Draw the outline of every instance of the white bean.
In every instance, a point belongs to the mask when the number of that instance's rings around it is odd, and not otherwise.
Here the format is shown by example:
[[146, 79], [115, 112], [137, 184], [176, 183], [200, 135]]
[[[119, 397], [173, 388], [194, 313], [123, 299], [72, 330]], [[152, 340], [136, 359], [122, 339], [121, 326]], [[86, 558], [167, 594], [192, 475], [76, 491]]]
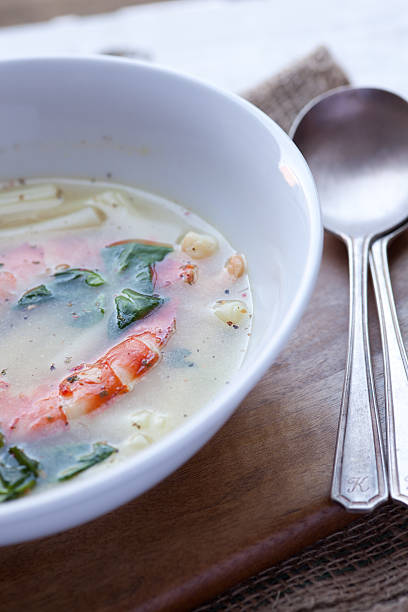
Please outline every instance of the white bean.
[[181, 243], [181, 249], [194, 259], [200, 259], [208, 257], [214, 254], [218, 247], [217, 239], [209, 235], [199, 234], [190, 230], [184, 237]]

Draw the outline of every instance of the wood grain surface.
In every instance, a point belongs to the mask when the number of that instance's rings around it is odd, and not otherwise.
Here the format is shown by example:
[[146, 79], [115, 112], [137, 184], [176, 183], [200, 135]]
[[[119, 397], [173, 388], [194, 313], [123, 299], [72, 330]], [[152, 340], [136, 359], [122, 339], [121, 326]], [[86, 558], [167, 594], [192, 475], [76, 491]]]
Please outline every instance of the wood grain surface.
[[[84, 526], [38, 541], [0, 549], [1, 577], [1, 599], [7, 612], [71, 610], [84, 611], [131, 611], [188, 610], [248, 576], [290, 555], [355, 518], [328, 499], [345, 359], [348, 321], [348, 287], [346, 253], [342, 244], [332, 236], [326, 234], [323, 261], [316, 289], [306, 313], [287, 347], [270, 370], [217, 435], [187, 464], [152, 490], [117, 510]], [[392, 247], [392, 274], [404, 338], [408, 336], [408, 269], [407, 234], [402, 234]], [[373, 358], [379, 403], [383, 404], [383, 382], [379, 335], [372, 295], [369, 304]]]

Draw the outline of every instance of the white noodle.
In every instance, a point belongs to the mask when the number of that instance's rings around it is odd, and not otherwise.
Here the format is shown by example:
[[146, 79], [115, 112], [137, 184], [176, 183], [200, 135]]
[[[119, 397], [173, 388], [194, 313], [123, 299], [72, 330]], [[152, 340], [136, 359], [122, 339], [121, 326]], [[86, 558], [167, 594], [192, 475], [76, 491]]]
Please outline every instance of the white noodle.
[[67, 230], [97, 226], [103, 222], [104, 218], [102, 213], [91, 207], [86, 208], [48, 220], [5, 229], [0, 229], [0, 237], [14, 236], [20, 234], [44, 232], [62, 230]]
[[21, 202], [27, 201], [44, 200], [50, 198], [58, 198], [58, 187], [52, 184], [41, 184], [39, 185], [35, 185], [28, 187], [2, 191], [0, 191], [0, 206], [11, 204], [17, 204]]
[[[3, 221], [3, 216], [4, 217], [8, 217], [12, 215], [16, 215], [29, 213], [30, 215], [62, 205], [63, 200], [59, 198], [52, 198], [47, 200], [29, 201], [19, 201], [17, 206], [15, 202], [3, 205], [0, 206], [0, 220]], [[4, 219], [5, 223], [8, 219]]]

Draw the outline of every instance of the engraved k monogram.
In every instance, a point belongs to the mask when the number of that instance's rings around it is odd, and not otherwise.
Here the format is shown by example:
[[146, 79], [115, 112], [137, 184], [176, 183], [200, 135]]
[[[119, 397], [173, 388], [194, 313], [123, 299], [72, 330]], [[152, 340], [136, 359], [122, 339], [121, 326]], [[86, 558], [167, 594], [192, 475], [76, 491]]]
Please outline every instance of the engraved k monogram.
[[359, 477], [352, 477], [348, 479], [349, 488], [347, 490], [348, 493], [352, 493], [358, 491], [363, 493], [369, 491], [368, 476], [361, 476]]

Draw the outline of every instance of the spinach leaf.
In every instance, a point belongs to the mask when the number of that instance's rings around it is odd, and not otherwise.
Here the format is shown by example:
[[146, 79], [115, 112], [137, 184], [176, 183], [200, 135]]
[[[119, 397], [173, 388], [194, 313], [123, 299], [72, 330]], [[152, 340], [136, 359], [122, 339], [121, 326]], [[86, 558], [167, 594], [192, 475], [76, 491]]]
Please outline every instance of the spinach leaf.
[[13, 446], [3, 456], [0, 462], [0, 502], [17, 498], [24, 494], [36, 486], [40, 466], [39, 462], [31, 458], [20, 448]]
[[93, 300], [81, 305], [81, 310], [73, 317], [71, 322], [73, 326], [84, 328], [89, 327], [95, 324], [103, 318], [105, 313], [105, 294], [101, 293]]
[[[173, 250], [171, 246], [165, 245], [140, 242], [131, 240], [106, 246], [102, 251], [108, 267], [108, 274], [114, 277], [120, 273], [124, 273], [122, 282], [133, 288], [123, 289], [120, 294], [114, 298], [116, 310], [116, 326], [114, 314], [111, 320], [113, 328], [122, 330], [132, 323], [146, 316], [155, 308], [163, 303], [164, 299], [153, 294], [153, 266]], [[88, 293], [88, 288], [92, 294], [92, 288], [107, 284], [106, 280], [98, 271], [82, 268], [68, 268], [58, 272], [53, 275], [50, 287], [42, 285], [28, 291], [18, 301], [18, 306], [27, 306], [54, 298], [61, 303], [65, 302], [73, 310], [69, 313], [71, 325], [82, 327], [87, 327], [98, 322], [105, 315], [105, 302], [111, 295], [108, 288], [104, 287], [96, 299]]]
[[117, 325], [119, 329], [123, 329], [132, 323], [144, 317], [157, 307], [162, 305], [165, 300], [159, 296], [153, 295], [147, 295], [139, 293], [130, 289], [123, 289], [121, 294], [115, 297], [116, 313]]
[[[74, 312], [70, 322], [79, 327], [87, 327], [96, 323], [104, 316], [105, 310], [105, 295], [101, 293], [95, 299], [93, 288], [105, 284], [105, 280], [98, 272], [91, 270], [79, 268], [68, 268], [53, 275], [51, 289], [47, 288], [44, 284], [27, 291], [18, 301], [18, 306], [26, 307], [32, 304], [36, 304], [54, 298], [60, 302], [68, 301], [75, 311], [77, 308], [79, 312]], [[70, 284], [74, 280], [74, 285]]]
[[87, 285], [94, 287], [102, 285], [106, 282], [104, 278], [98, 272], [86, 269], [78, 268], [69, 268], [53, 274], [57, 282], [68, 282], [77, 279], [83, 279]]
[[131, 279], [133, 288], [143, 294], [153, 294], [152, 271], [151, 266], [143, 266], [137, 267]]
[[26, 291], [18, 301], [18, 306], [27, 306], [48, 300], [54, 297], [52, 292], [43, 284], [42, 284], [27, 291]]
[[40, 466], [39, 462], [31, 458], [21, 449], [15, 446], [9, 448], [9, 453], [14, 456], [19, 465], [25, 467], [31, 473], [36, 476], [40, 475], [39, 474], [39, 466]]
[[60, 473], [57, 478], [58, 481], [64, 481], [69, 479], [97, 464], [103, 461], [115, 452], [118, 452], [116, 448], [104, 442], [98, 442], [93, 444], [92, 451], [88, 454], [78, 458], [75, 465], [74, 465]]
[[153, 244], [145, 243], [131, 240], [119, 243], [115, 243], [104, 248], [104, 255], [112, 267], [117, 273], [121, 273], [130, 267], [149, 267], [155, 263], [163, 260], [165, 256], [173, 250], [171, 246], [167, 245]]

